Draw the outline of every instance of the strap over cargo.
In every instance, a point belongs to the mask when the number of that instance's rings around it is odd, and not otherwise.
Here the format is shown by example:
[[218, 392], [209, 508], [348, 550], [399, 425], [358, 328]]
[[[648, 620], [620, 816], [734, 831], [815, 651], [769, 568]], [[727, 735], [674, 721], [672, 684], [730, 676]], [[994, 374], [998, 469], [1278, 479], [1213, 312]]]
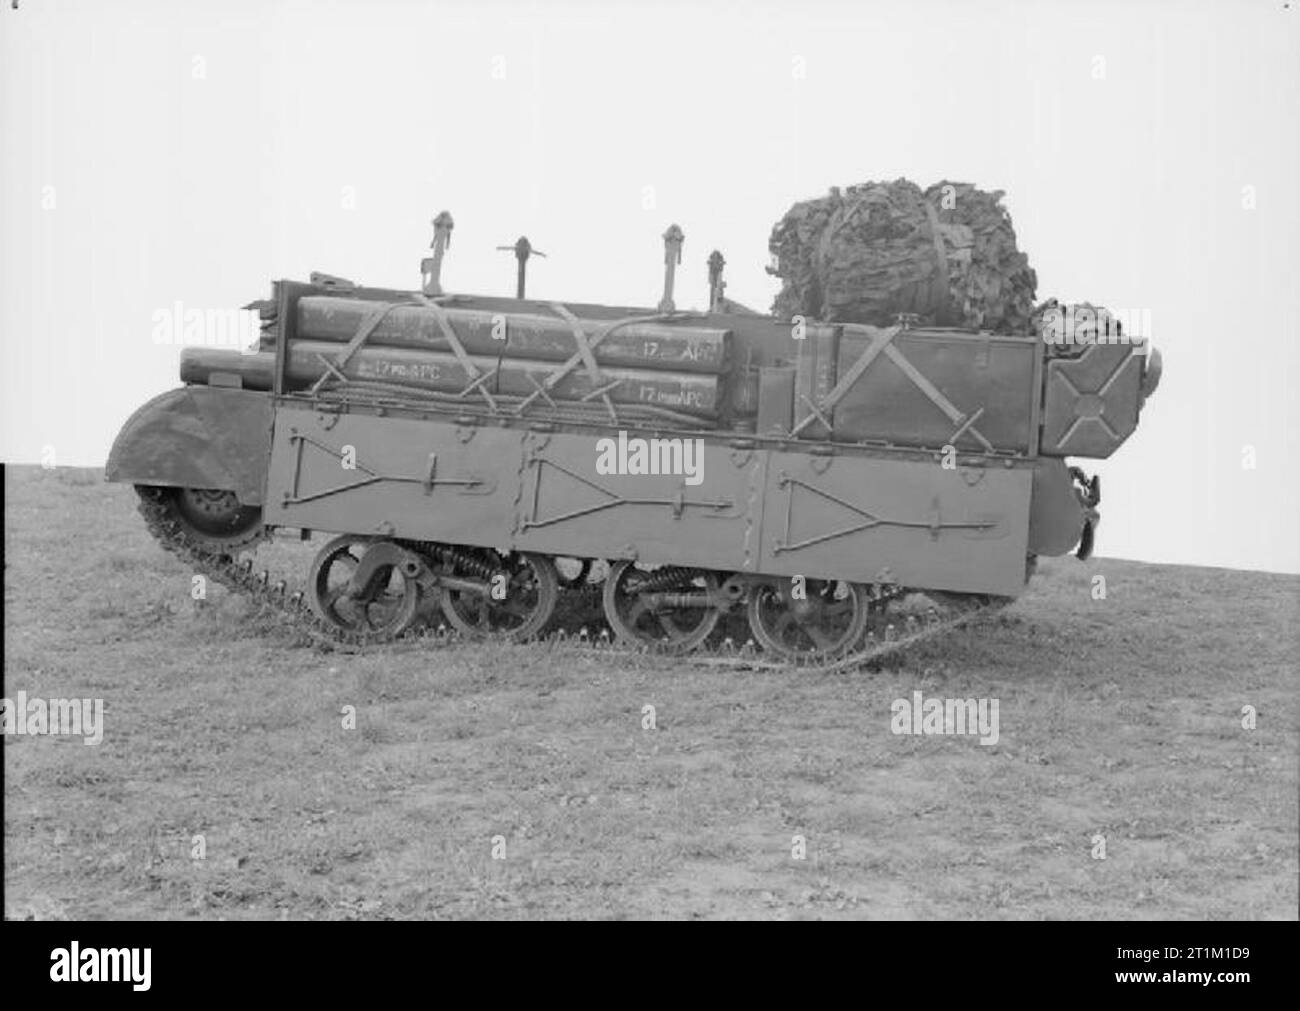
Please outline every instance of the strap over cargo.
[[[511, 357], [547, 361], [566, 361], [575, 350], [571, 325], [547, 302], [519, 303], [515, 300], [461, 295], [434, 299], [459, 342], [470, 355]], [[665, 322], [636, 323], [620, 328], [592, 351], [600, 367], [640, 368], [721, 374], [728, 370], [733, 342], [732, 328], [712, 321], [701, 325], [679, 315]], [[294, 312], [294, 334], [302, 339], [349, 342], [377, 303], [354, 293], [342, 297], [315, 293], [298, 298]], [[381, 301], [399, 303], [378, 324], [366, 344], [453, 351], [436, 317], [422, 304], [405, 299], [385, 298]], [[654, 310], [601, 311], [588, 316], [593, 307], [565, 304], [588, 333], [615, 319], [646, 316]]]
[[473, 391], [478, 391], [491, 408], [496, 409], [496, 403], [490, 392], [486, 388], [486, 381], [497, 373], [497, 369], [482, 372], [475, 366], [452, 326], [443, 307], [427, 296], [417, 292], [414, 297], [418, 303], [431, 312], [450, 347], [471, 381], [460, 393], [462, 397]]
[[310, 389], [314, 395], [331, 379], [344, 385], [350, 381], [344, 370], [354, 355], [375, 333], [385, 318], [394, 310], [403, 306], [417, 305], [429, 311], [470, 381], [458, 394], [462, 397], [477, 391], [492, 409], [496, 409], [496, 402], [486, 387], [486, 382], [497, 370], [482, 371], [476, 366], [461, 343], [442, 305], [422, 293], [412, 293], [413, 301], [380, 303], [377, 308], [364, 318], [356, 333], [341, 352], [331, 360], [321, 353], [316, 355], [324, 369]]
[[582, 399], [589, 400], [598, 396], [608, 412], [612, 423], [619, 424], [619, 418], [609, 394], [619, 381], [606, 385], [595, 359], [585, 331], [577, 317], [559, 302], [551, 304], [551, 308], [570, 325], [579, 354], [595, 389]]
[[[797, 436], [814, 420], [820, 420], [829, 429], [833, 430], [833, 426], [826, 418], [865, 372], [876, 358], [902, 330], [902, 326], [896, 326], [892, 329], [876, 332], [873, 342], [868, 348], [837, 382], [830, 392], [820, 403], [813, 408], [814, 413], [805, 418], [794, 427], [791, 434]], [[857, 327], [845, 327], [855, 332], [864, 333], [875, 328]]]
[[619, 385], [620, 379], [603, 384], [601, 373], [594, 360], [593, 351], [618, 330], [640, 324], [703, 317], [700, 313], [673, 312], [631, 317], [613, 321], [602, 326], [589, 337], [585, 330], [570, 313], [571, 325], [578, 350], [517, 406], [515, 413], [520, 415], [539, 397], [544, 397], [561, 383], [581, 364], [586, 366], [588, 375], [595, 388], [582, 397], [583, 400], [602, 398], [615, 424], [619, 419], [608, 394]]
[[866, 372], [881, 354], [886, 355], [919, 390], [957, 426], [947, 440], [951, 444], [967, 432], [980, 443], [987, 452], [995, 450], [992, 444], [973, 424], [984, 412], [983, 406], [968, 414], [962, 412], [922, 373], [900, 352], [893, 342], [904, 329], [900, 324], [885, 330], [865, 326], [846, 324], [843, 331], [870, 337], [871, 343], [856, 361], [847, 369], [831, 391], [817, 404], [807, 403], [812, 413], [801, 420], [791, 432], [796, 437], [815, 420], [819, 421], [830, 431], [835, 430], [830, 418], [835, 407]]
[[[1031, 339], [955, 331], [913, 330], [901, 324], [888, 328], [843, 323], [838, 346], [837, 380], [825, 395], [814, 399], [801, 390], [796, 394], [796, 420], [790, 434], [803, 439], [823, 437], [816, 424], [838, 442], [871, 441], [931, 448], [966, 443], [968, 448], [984, 452], [1033, 453], [1037, 411], [1036, 385], [1042, 354], [1041, 344]], [[937, 408], [948, 428], [929, 416]]]

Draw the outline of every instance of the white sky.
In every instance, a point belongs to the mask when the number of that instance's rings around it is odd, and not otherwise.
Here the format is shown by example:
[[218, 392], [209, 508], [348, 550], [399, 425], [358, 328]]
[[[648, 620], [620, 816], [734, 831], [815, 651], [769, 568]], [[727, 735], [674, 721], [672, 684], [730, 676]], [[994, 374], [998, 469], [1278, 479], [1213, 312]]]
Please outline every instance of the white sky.
[[579, 301], [654, 304], [661, 288], [662, 230], [675, 220], [687, 234], [677, 304], [703, 304], [708, 251], [726, 254], [730, 297], [766, 310], [777, 285], [765, 272], [769, 229], [793, 201], [856, 182], [905, 176], [924, 186], [945, 177], [1005, 191], [1021, 244], [1039, 274], [1039, 294], [1149, 311], [1166, 374], [1133, 439], [1103, 464], [1101, 555], [1300, 572], [1300, 489], [1297, 181], [1300, 177], [1300, 10], [1283, 2], [1079, 2], [737, 3], [283, 3], [24, 0], [0, 16], [0, 459], [35, 463], [50, 445], [60, 464], [101, 464], [120, 423], [143, 400], [176, 384], [177, 348], [152, 344], [152, 314], [179, 299], [189, 308], [231, 308], [267, 294], [271, 278], [323, 270], [374, 285], [416, 286], [434, 212], [447, 207], [458, 222], [443, 277], [450, 290], [511, 293], [515, 261], [494, 248], [525, 234], [550, 257], [530, 264], [530, 294]]

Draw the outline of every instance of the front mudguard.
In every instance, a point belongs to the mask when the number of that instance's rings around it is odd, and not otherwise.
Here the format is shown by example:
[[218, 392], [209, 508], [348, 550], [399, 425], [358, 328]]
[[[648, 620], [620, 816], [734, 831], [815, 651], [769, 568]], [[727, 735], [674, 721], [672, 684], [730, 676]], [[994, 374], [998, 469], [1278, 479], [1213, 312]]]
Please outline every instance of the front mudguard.
[[124, 483], [225, 490], [233, 491], [241, 503], [252, 506], [262, 505], [270, 453], [273, 412], [272, 398], [267, 393], [217, 387], [185, 386], [154, 397], [130, 416], [112, 446], [105, 469], [105, 480]]

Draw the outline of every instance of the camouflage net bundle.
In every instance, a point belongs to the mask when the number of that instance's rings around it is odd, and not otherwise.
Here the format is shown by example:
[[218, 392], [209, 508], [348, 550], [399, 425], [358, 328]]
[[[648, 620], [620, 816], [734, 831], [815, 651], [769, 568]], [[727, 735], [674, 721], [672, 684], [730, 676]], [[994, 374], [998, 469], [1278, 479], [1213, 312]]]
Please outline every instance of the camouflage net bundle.
[[940, 182], [924, 191], [906, 179], [887, 183], [866, 183], [794, 205], [774, 228], [768, 245], [776, 261], [768, 270], [785, 281], [773, 309], [783, 319], [798, 314], [819, 320], [889, 325], [902, 313], [919, 315], [921, 324], [959, 326], [1019, 334], [1030, 333], [1037, 277], [1018, 248], [1010, 217], [1001, 203], [1002, 191], [984, 192], [969, 184]]

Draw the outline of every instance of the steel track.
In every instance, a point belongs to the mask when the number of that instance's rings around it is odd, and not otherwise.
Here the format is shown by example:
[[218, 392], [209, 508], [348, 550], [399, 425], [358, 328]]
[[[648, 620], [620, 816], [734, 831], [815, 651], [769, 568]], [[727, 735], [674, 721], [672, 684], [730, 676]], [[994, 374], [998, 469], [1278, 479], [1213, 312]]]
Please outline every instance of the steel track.
[[[750, 642], [737, 648], [729, 638], [720, 648], [697, 648], [687, 654], [647, 643], [632, 649], [605, 633], [596, 637], [559, 630], [532, 640], [552, 648], [571, 649], [615, 660], [662, 656], [690, 666], [816, 673], [844, 672], [874, 663], [953, 630], [981, 616], [997, 611], [1011, 601], [1005, 598], [972, 597], [949, 603], [947, 615], [932, 614], [925, 619], [907, 618], [889, 627], [883, 639], [870, 634], [851, 653], [837, 658], [773, 659]], [[186, 530], [171, 514], [166, 500], [141, 492], [138, 508], [151, 535], [169, 552], [195, 570], [287, 619], [297, 631], [322, 648], [352, 651], [383, 643], [402, 642], [439, 647], [469, 641], [453, 629], [418, 627], [394, 636], [348, 632], [337, 628], [315, 613], [302, 590], [290, 590], [288, 580], [275, 580], [267, 570], [255, 571], [250, 558], [239, 562], [233, 554], [221, 554], [190, 541]], [[261, 528], [231, 546], [236, 553], [250, 552], [269, 537]]]

